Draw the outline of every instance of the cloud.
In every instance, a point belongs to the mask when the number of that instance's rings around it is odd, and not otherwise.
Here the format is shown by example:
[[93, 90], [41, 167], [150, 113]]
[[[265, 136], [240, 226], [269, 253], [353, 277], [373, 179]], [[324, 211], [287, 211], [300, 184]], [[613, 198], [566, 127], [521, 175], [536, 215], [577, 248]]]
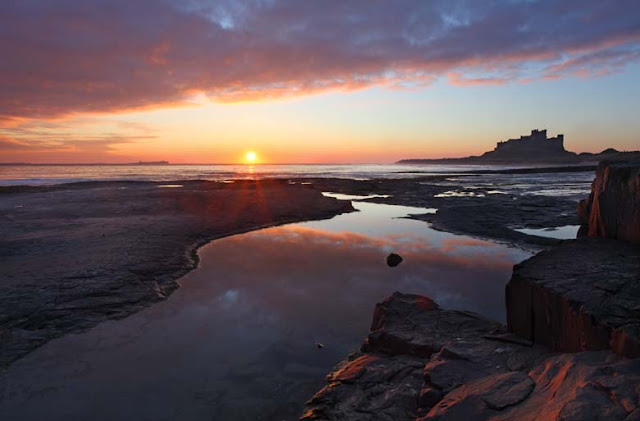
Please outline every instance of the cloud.
[[93, 162], [97, 161], [110, 162], [114, 160], [134, 160], [129, 157], [116, 154], [118, 145], [133, 143], [156, 138], [156, 134], [153, 129], [139, 123], [131, 123], [101, 118], [75, 117], [63, 121], [29, 120], [17, 122], [11, 126], [0, 129], [0, 160], [5, 162], [22, 161], [27, 160], [31, 162]]
[[239, 101], [298, 95], [330, 90], [346, 91], [378, 85], [404, 89], [426, 86], [443, 76], [455, 84], [504, 83], [581, 75], [596, 76], [618, 70], [640, 58], [640, 3], [635, 0], [603, 1], [599, 0], [535, 1], [460, 0], [372, 2], [367, 0], [343, 1], [249, 0], [245, 1], [163, 0], [4, 0], [0, 18], [0, 119], [6, 127], [22, 119], [54, 118], [84, 112], [109, 112], [189, 103], [194, 94], [205, 94], [214, 101]]

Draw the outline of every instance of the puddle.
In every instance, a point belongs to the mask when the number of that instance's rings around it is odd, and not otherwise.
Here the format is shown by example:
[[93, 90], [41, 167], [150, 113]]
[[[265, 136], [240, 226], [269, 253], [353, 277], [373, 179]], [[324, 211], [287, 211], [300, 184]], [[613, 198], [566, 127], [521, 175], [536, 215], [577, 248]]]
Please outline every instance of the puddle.
[[568, 226], [555, 227], [539, 229], [530, 229], [526, 228], [518, 229], [514, 229], [515, 231], [529, 235], [544, 237], [554, 238], [559, 239], [574, 239], [577, 237], [577, 233], [580, 227], [579, 225], [566, 225]]
[[434, 197], [438, 198], [455, 197], [485, 197], [485, 195], [481, 193], [477, 193], [470, 191], [460, 192], [462, 191], [445, 191], [445, 192], [434, 195]]
[[375, 198], [387, 198], [392, 196], [390, 195], [354, 195], [326, 192], [321, 193], [327, 197], [335, 198], [341, 200], [351, 200], [355, 201], [368, 199]]

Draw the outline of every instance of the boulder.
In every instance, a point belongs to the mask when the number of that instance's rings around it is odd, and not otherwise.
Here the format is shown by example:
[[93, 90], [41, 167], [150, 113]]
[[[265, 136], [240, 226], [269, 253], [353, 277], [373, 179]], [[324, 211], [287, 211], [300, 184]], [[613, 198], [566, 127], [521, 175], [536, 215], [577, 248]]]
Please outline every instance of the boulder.
[[403, 258], [399, 255], [395, 253], [391, 253], [386, 257], [386, 262], [389, 267], [395, 267], [399, 265], [403, 260]]
[[428, 297], [397, 293], [376, 305], [370, 333], [360, 350], [338, 365], [327, 377], [328, 385], [318, 392], [308, 403], [302, 420], [414, 420], [439, 402], [446, 393], [473, 379], [492, 374], [530, 367], [544, 355], [547, 351], [516, 338], [501, 324], [470, 312], [443, 310]]
[[631, 161], [611, 162], [604, 161], [597, 167], [595, 179], [592, 184], [590, 196], [578, 204], [578, 213], [582, 226], [579, 233], [580, 236], [595, 236], [613, 238], [630, 242], [640, 245], [640, 159]]

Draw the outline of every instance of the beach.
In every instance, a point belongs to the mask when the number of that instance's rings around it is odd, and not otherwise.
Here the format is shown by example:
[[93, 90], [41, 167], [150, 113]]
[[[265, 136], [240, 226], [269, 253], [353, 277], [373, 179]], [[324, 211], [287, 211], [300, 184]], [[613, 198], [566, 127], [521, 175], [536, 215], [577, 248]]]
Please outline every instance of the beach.
[[[370, 178], [309, 175], [275, 179], [208, 181], [98, 181], [61, 184], [13, 185], [2, 187], [3, 241], [2, 332], [5, 340], [1, 355], [5, 372], [0, 377], [3, 396], [0, 413], [10, 418], [36, 419], [53, 412], [57, 419], [102, 415], [105, 419], [122, 418], [125, 413], [103, 406], [114, 399], [138, 419], [164, 419], [165, 414], [181, 413], [179, 419], [207, 419], [207, 414], [216, 414], [219, 419], [292, 419], [300, 413], [303, 402], [321, 386], [323, 374], [348, 353], [355, 350], [366, 331], [372, 304], [398, 290], [431, 296], [447, 308], [470, 310], [504, 322], [504, 287], [513, 266], [536, 251], [562, 241], [551, 228], [576, 225], [575, 206], [587, 185], [585, 172], [555, 173], [540, 169], [539, 180], [518, 174], [460, 174]], [[407, 259], [400, 267], [391, 269], [384, 264], [385, 255], [393, 250]], [[520, 226], [542, 231], [536, 236], [517, 231]], [[164, 403], [151, 412], [148, 399], [160, 399]], [[126, 393], [116, 399], [122, 384], [127, 382]], [[32, 411], [24, 411], [27, 402], [37, 402]], [[82, 406], [74, 402], [74, 396], [84, 396]], [[319, 222], [298, 222], [330, 218]]]

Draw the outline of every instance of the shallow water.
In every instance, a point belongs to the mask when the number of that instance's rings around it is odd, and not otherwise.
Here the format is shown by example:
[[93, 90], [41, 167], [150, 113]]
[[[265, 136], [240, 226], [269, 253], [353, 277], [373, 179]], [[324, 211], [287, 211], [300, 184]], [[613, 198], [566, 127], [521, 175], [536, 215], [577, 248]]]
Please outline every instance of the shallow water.
[[[492, 170], [523, 167], [516, 165], [427, 165], [373, 164], [316, 164], [244, 165], [240, 164], [218, 165], [214, 164], [204, 165], [81, 165], [9, 165], [0, 163], [0, 186], [23, 185], [41, 185], [100, 180], [129, 180], [162, 181], [193, 180], [197, 179], [221, 181], [232, 179], [290, 178], [305, 177], [331, 177], [355, 179], [386, 178], [404, 178], [419, 177], [431, 174], [458, 173], [474, 170]], [[482, 182], [492, 183], [496, 176], [480, 176]], [[529, 181], [531, 177], [514, 176], [513, 179]], [[535, 176], [546, 180], [549, 176], [542, 174]], [[590, 179], [594, 178], [591, 172]]]
[[540, 229], [523, 228], [514, 230], [525, 234], [530, 235], [560, 239], [576, 239], [578, 231], [580, 227], [579, 225], [567, 225], [567, 226], [544, 228]]
[[[0, 378], [0, 419], [51, 420], [89, 419], [96, 420], [270, 420], [297, 419], [305, 400], [323, 385], [326, 371], [360, 345], [368, 330], [374, 305], [396, 290], [431, 296], [444, 307], [473, 310], [493, 318], [504, 320], [503, 290], [514, 264], [530, 256], [523, 251], [463, 236], [434, 231], [424, 222], [402, 218], [409, 214], [427, 213], [426, 209], [353, 202], [358, 211], [328, 220], [286, 225], [220, 239], [200, 248], [201, 265], [180, 280], [182, 287], [167, 300], [123, 320], [106, 322], [87, 332], [54, 340], [15, 363]], [[406, 259], [396, 268], [386, 267], [385, 257], [392, 250]], [[316, 341], [326, 345], [321, 349], [315, 348]]]

